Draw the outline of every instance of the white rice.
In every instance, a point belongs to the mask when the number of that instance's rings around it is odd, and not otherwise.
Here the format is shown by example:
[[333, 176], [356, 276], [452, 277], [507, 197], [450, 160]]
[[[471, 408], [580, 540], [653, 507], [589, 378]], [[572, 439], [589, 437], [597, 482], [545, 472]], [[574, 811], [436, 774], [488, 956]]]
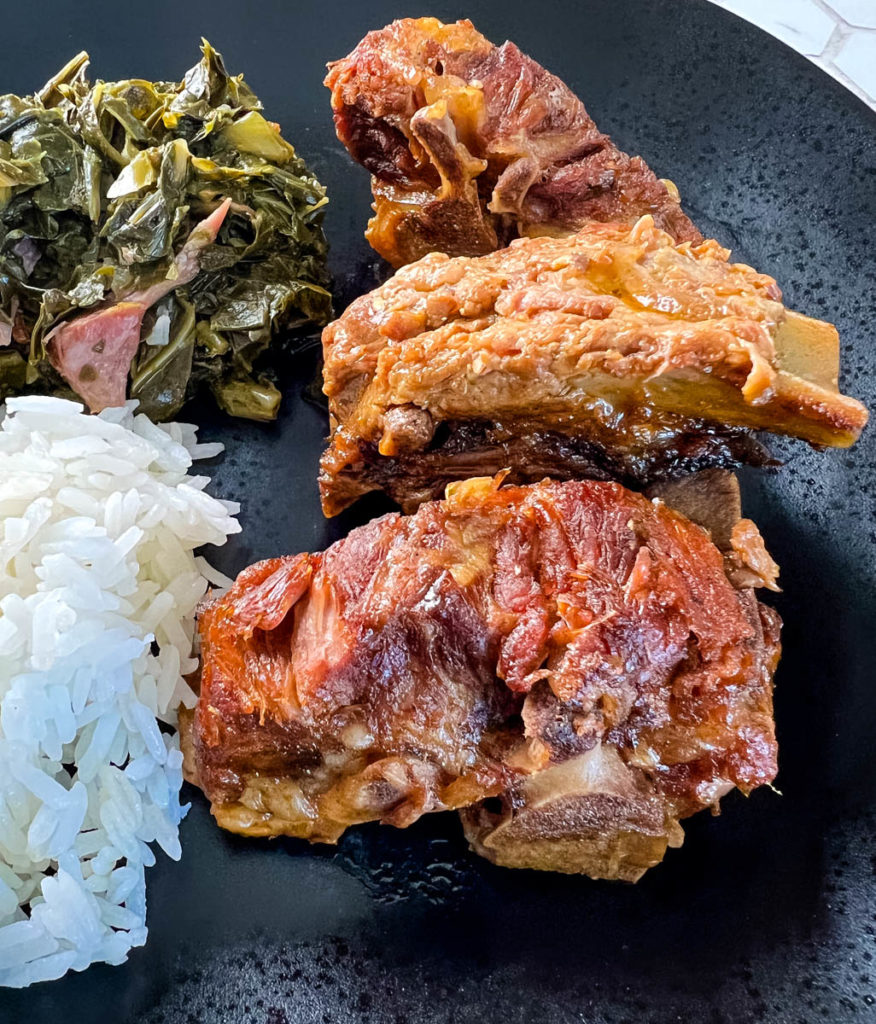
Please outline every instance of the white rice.
[[179, 424], [157, 426], [133, 411], [136, 403], [89, 417], [78, 404], [48, 397], [11, 398], [0, 429], [0, 985], [21, 987], [99, 962], [118, 964], [147, 937], [144, 868], [155, 863], [154, 842], [175, 860], [179, 855], [181, 756], [176, 735], [159, 729], [158, 721], [174, 725], [178, 705], [192, 706], [196, 698], [183, 677], [198, 666], [193, 654], [194, 611], [209, 584], [226, 582], [192, 551], [204, 544], [220, 544], [239, 529], [236, 506], [203, 493], [209, 477], [187, 475], [193, 460], [218, 454], [222, 445], [196, 444], [196, 428]]

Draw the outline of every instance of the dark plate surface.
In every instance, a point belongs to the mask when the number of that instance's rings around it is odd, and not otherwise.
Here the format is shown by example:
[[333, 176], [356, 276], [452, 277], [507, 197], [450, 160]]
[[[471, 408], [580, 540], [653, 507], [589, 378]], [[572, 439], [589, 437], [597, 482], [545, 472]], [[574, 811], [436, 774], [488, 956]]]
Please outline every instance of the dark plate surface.
[[[745, 474], [746, 513], [755, 518], [782, 568], [785, 655], [777, 678], [776, 709], [781, 750], [780, 790], [727, 798], [721, 817], [689, 820], [685, 845], [634, 887], [496, 868], [468, 854], [455, 816], [434, 816], [405, 831], [368, 827], [350, 831], [335, 850], [292, 841], [247, 841], [219, 832], [197, 792], [183, 830], [183, 860], [149, 870], [149, 942], [120, 968], [100, 967], [22, 992], [0, 992], [0, 1021], [33, 1024], [213, 1024], [334, 1024], [338, 1022], [565, 1022], [650, 1024], [765, 1021], [787, 1024], [876, 1020], [876, 738], [876, 430], [850, 452], [816, 453], [797, 443], [777, 446], [787, 463], [781, 474]], [[361, 236], [370, 203], [367, 174], [350, 163], [334, 138], [322, 76], [324, 61], [346, 54], [365, 32], [405, 13], [470, 18], [493, 41], [511, 38], [575, 88], [600, 126], [678, 184], [694, 221], [760, 269], [777, 276], [790, 306], [837, 322], [843, 337], [844, 389], [876, 407], [876, 366], [871, 323], [876, 303], [876, 271], [871, 240], [876, 222], [876, 116], [829, 78], [775, 40], [701, 0], [571, 0], [409, 4], [223, 0], [102, 5], [56, 1], [5, 6], [2, 88], [25, 92], [38, 86], [77, 49], [89, 48], [96, 77], [176, 77], [195, 61], [198, 37], [204, 33], [247, 78], [331, 191], [328, 225], [339, 308], [384, 273]], [[244, 534], [214, 559], [232, 573], [259, 557], [323, 546], [375, 511], [376, 503], [329, 523], [320, 517], [315, 472], [326, 424], [319, 409], [297, 399], [316, 367], [312, 358], [298, 380], [290, 380], [281, 422], [268, 427], [230, 422], [201, 407], [188, 412], [229, 449], [214, 470], [219, 494], [242, 501]]]

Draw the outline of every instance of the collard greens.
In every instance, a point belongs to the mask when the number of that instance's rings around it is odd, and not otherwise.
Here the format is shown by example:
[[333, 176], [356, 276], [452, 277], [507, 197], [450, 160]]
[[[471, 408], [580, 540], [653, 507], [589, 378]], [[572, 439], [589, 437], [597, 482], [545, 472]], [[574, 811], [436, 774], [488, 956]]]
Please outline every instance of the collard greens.
[[[80, 53], [33, 97], [0, 96], [0, 398], [26, 390], [69, 395], [78, 385], [58, 362], [52, 340], [71, 320], [124, 303], [129, 295], [160, 295], [146, 312], [129, 372], [128, 392], [153, 419], [169, 419], [200, 386], [209, 386], [221, 406], [233, 415], [269, 420], [276, 415], [280, 395], [270, 379], [270, 343], [279, 331], [304, 323], [324, 324], [331, 311], [322, 227], [325, 191], [262, 109], [241, 76], [229, 76], [219, 54], [204, 41], [201, 61], [178, 83], [133, 80], [88, 83], [88, 55]], [[179, 288], [154, 287], [178, 275], [179, 253], [194, 228], [230, 198], [230, 205], [215, 241], [198, 251], [197, 275]]]

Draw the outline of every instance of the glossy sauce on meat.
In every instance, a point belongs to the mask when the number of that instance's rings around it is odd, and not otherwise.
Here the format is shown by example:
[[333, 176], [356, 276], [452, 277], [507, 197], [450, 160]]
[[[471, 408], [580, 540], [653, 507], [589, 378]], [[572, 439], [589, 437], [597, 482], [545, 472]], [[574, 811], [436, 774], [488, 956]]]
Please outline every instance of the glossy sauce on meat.
[[[837, 392], [838, 340], [835, 328], [785, 309], [775, 279], [729, 260], [730, 253], [713, 241], [678, 245], [647, 216], [633, 225], [590, 223], [571, 236], [517, 240], [504, 250], [473, 258], [432, 254], [401, 270], [379, 288], [357, 300], [323, 333], [324, 375], [333, 428], [330, 446], [322, 461], [320, 482], [324, 511], [332, 515], [370, 489], [386, 489], [406, 509], [431, 496], [450, 479], [511, 469], [517, 482], [537, 481], [542, 475], [611, 477], [639, 485], [684, 471], [765, 460], [746, 430], [765, 428], [824, 445], [851, 445], [867, 420], [862, 404]], [[532, 453], [532, 438], [543, 438], [546, 465]]]
[[269, 560], [244, 571], [230, 590], [207, 607], [201, 618], [203, 665], [201, 695], [189, 736], [188, 772], [205, 789], [220, 825], [245, 834], [294, 836], [333, 842], [349, 824], [374, 819], [405, 826], [425, 812], [459, 808], [476, 850], [502, 863], [634, 879], [682, 839], [678, 819], [717, 802], [734, 785], [746, 793], [772, 780], [776, 770], [771, 681], [778, 655], [778, 618], [754, 599], [751, 586], [773, 583], [775, 570], [752, 523], [744, 525], [722, 554], [701, 528], [664, 505], [605, 482], [552, 483], [498, 488], [499, 480], [479, 479], [453, 485], [446, 500], [424, 504], [414, 516], [388, 515], [359, 528], [324, 552]]
[[509, 42], [495, 47], [466, 20], [445, 24], [434, 18], [402, 19], [380, 30], [370, 32], [346, 58], [332, 63], [327, 78], [338, 136], [356, 160], [371, 172], [376, 211], [366, 234], [373, 247], [396, 267], [435, 251], [456, 255], [477, 255], [499, 248], [518, 235], [574, 230], [590, 220], [631, 223], [647, 213], [678, 241], [701, 241], [701, 234], [682, 211], [674, 188], [659, 180], [641, 158], [624, 154], [599, 130], [580, 101], [565, 84]]

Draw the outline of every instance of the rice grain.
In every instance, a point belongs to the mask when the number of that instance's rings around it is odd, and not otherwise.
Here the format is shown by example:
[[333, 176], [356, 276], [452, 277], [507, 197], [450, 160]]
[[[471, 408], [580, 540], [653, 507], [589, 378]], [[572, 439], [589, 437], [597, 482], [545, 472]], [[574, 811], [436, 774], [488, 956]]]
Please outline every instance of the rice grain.
[[175, 724], [178, 703], [192, 706], [196, 698], [181, 674], [193, 669], [194, 613], [210, 584], [227, 582], [193, 550], [238, 532], [237, 505], [206, 494], [209, 477], [189, 474], [193, 459], [216, 456], [222, 446], [197, 443], [195, 427], [181, 424], [156, 425], [134, 411], [135, 403], [91, 417], [76, 403], [43, 396], [10, 399], [0, 429], [0, 985], [21, 987], [99, 962], [117, 964], [146, 939], [145, 868], [156, 861], [151, 843], [178, 859], [182, 760], [176, 735], [158, 726]]

